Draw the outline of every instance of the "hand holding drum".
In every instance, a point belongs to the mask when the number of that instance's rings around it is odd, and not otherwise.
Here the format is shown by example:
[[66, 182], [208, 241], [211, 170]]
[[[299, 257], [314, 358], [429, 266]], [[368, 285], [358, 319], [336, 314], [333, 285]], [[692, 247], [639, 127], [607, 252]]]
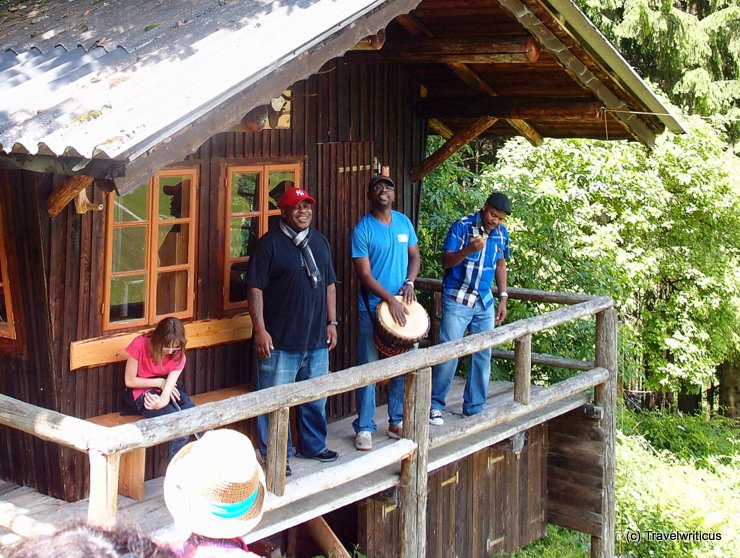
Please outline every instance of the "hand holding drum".
[[389, 306], [386, 302], [379, 303], [376, 310], [375, 345], [379, 352], [386, 356], [393, 356], [404, 353], [413, 348], [415, 344], [427, 336], [430, 325], [429, 317], [425, 309], [416, 300], [410, 304], [405, 303], [402, 296], [396, 296], [395, 299], [403, 303], [408, 311], [405, 325], [401, 326], [392, 317]]

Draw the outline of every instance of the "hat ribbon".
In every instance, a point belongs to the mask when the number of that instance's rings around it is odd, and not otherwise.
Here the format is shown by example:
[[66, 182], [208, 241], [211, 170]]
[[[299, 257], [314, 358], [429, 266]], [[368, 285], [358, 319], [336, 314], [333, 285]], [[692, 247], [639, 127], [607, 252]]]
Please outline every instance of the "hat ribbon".
[[246, 514], [251, 509], [258, 497], [260, 486], [258, 485], [254, 492], [247, 499], [237, 502], [225, 504], [216, 504], [212, 503], [211, 506], [217, 510], [212, 512], [215, 516], [227, 519], [232, 519], [240, 517]]

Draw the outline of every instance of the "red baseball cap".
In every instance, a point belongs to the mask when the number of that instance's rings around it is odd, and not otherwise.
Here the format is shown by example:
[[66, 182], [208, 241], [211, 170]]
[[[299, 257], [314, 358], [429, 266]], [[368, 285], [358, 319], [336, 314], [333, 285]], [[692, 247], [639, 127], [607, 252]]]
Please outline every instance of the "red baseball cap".
[[279, 208], [288, 207], [293, 207], [304, 201], [315, 204], [316, 203], [315, 199], [308, 194], [304, 189], [298, 187], [294, 187], [285, 191], [282, 195], [279, 201]]

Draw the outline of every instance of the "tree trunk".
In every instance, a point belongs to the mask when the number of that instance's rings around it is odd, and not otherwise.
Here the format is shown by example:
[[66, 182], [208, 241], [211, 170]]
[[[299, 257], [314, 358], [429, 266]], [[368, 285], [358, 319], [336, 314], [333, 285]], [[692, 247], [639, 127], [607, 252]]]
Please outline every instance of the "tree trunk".
[[740, 418], [740, 359], [733, 362], [725, 362], [718, 367], [719, 389], [719, 410], [721, 414], [736, 419]]

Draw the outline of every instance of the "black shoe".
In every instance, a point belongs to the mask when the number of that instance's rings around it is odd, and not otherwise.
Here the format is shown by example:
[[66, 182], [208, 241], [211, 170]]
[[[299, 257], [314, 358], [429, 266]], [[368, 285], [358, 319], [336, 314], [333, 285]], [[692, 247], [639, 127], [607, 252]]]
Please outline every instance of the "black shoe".
[[338, 453], [329, 449], [326, 449], [321, 452], [317, 454], [312, 456], [308, 456], [300, 454], [296, 452], [296, 456], [301, 457], [308, 459], [313, 459], [322, 462], [332, 462], [338, 459], [339, 455]]
[[292, 471], [290, 465], [288, 464], [286, 464], [285, 474], [287, 478], [288, 477], [292, 475]]

